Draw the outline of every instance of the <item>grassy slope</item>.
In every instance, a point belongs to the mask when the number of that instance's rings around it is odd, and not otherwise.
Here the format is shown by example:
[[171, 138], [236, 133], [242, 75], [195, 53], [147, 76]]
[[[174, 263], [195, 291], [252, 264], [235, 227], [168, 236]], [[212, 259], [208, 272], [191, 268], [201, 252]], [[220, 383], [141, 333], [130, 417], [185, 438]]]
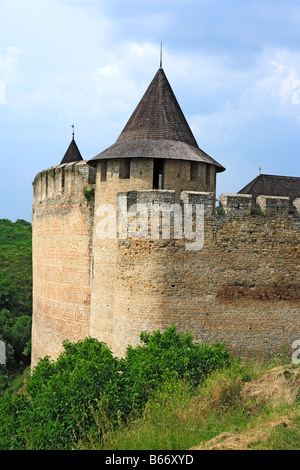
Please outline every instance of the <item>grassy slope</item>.
[[32, 309], [32, 228], [30, 223], [20, 220], [14, 223], [6, 219], [0, 219], [0, 281], [13, 287], [12, 300], [8, 309], [18, 316], [23, 315], [31, 315]]
[[[104, 441], [100, 443], [86, 436], [76, 449], [86, 450], [201, 450], [300, 450], [300, 366], [294, 366], [289, 362], [285, 365], [279, 365], [275, 362], [257, 361], [237, 367], [232, 367], [228, 370], [214, 373], [196, 390], [184, 381], [165, 383], [162, 389], [156, 392], [149, 401], [140, 417], [131, 422], [116, 429], [112, 428], [109, 421], [105, 419], [105, 413], [94, 418], [104, 434]], [[23, 382], [30, 372], [29, 368], [11, 384], [10, 393], [24, 392], [26, 387]]]
[[[212, 450], [217, 449], [300, 450], [299, 374], [296, 378], [295, 369], [289, 367], [281, 370], [265, 364], [256, 362], [249, 367], [236, 371], [222, 372], [211, 377], [196, 395], [186, 384], [178, 384], [175, 388], [166, 386], [150, 400], [141, 418], [114, 432], [107, 423], [104, 443], [86, 442], [82, 443], [81, 448], [132, 449], [204, 449]], [[0, 224], [0, 279], [14, 287], [13, 304], [10, 309], [18, 316], [31, 314], [32, 268], [31, 225], [23, 221], [12, 222], [1, 219]], [[30, 373], [28, 368], [22, 376], [17, 377], [8, 391], [15, 394], [23, 385], [23, 379]], [[291, 400], [283, 399], [283, 391], [293, 391]], [[281, 399], [274, 403], [274, 396]], [[249, 393], [245, 396], [246, 387]]]
[[182, 383], [170, 388], [166, 387], [157, 393], [149, 402], [142, 417], [118, 430], [111, 430], [108, 425], [105, 430], [104, 443], [86, 442], [80, 448], [89, 449], [124, 450], [244, 450], [300, 450], [300, 404], [299, 400], [300, 380], [300, 367], [295, 367], [290, 364], [283, 367], [274, 367], [266, 372], [266, 369], [255, 370], [255, 366], [213, 374], [199, 389], [196, 395], [187, 385]]

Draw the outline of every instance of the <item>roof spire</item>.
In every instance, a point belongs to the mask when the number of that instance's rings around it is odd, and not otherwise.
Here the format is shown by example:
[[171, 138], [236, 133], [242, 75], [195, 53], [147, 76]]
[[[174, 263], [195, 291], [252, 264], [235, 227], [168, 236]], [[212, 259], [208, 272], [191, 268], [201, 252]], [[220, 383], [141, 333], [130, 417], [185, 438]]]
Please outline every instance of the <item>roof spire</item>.
[[[160, 68], [157, 72], [115, 143], [92, 159], [90, 165], [96, 165], [98, 160], [116, 158], [151, 158], [174, 159], [204, 162], [216, 166], [216, 171], [220, 172], [226, 169], [200, 149], [182, 111], [165, 74], [164, 70]], [[162, 44], [161, 46], [161, 65], [162, 67]]]
[[61, 162], [61, 164], [69, 163], [83, 160], [83, 159], [75, 141], [74, 134], [74, 124], [71, 126], [73, 130], [72, 135], [72, 140]]
[[160, 68], [162, 68], [162, 43], [161, 41], [160, 55]]

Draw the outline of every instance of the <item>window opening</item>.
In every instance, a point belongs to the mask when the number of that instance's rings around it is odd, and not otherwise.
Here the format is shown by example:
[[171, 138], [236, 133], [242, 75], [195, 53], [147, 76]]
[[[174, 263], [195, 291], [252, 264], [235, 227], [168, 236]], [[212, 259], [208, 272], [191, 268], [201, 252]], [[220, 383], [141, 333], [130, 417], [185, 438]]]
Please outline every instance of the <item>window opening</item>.
[[197, 180], [198, 175], [199, 163], [200, 162], [192, 161], [191, 160], [190, 175], [190, 179], [193, 181]]
[[162, 159], [154, 159], [153, 176], [153, 189], [163, 189], [164, 181], [164, 160]]
[[211, 180], [210, 179], [210, 166], [208, 163], [206, 166], [206, 184], [209, 185], [210, 185]]
[[101, 182], [106, 182], [107, 180], [107, 162], [108, 161], [104, 160], [102, 161], [101, 162], [101, 174], [100, 176]]
[[122, 179], [130, 179], [130, 158], [125, 158], [127, 159], [123, 159], [120, 161], [119, 172], [119, 178]]

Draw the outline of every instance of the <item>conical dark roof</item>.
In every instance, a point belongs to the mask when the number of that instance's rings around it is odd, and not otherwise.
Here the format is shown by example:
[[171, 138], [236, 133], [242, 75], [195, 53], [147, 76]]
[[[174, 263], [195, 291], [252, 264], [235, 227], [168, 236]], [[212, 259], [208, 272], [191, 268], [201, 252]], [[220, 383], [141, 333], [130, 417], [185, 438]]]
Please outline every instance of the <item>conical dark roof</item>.
[[120, 141], [138, 139], [165, 139], [185, 142], [190, 145], [198, 147], [197, 143], [188, 124], [175, 96], [167, 78], [161, 67], [157, 72], [147, 90], [132, 115], [118, 139]]
[[115, 144], [114, 144], [93, 158], [87, 163], [96, 164], [99, 159], [124, 158], [155, 158], [174, 159], [200, 161], [215, 165], [218, 172], [226, 170], [225, 168], [200, 149], [192, 132], [180, 107], [162, 67], [157, 72], [141, 100], [128, 121]]
[[61, 162], [61, 164], [69, 163], [83, 160], [77, 145], [74, 139], [75, 138], [73, 138]]

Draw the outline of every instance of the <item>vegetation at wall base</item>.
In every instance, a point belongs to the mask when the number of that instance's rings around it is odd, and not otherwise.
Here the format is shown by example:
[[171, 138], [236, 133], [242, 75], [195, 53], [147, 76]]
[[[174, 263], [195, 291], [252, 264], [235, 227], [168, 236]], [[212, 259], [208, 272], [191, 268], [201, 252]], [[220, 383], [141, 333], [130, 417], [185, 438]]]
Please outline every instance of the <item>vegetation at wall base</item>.
[[[0, 398], [0, 449], [40, 450], [99, 449], [162, 450], [189, 449], [200, 444], [204, 444], [221, 435], [233, 435], [238, 432], [245, 432], [257, 423], [267, 426], [269, 421], [278, 421], [278, 416], [284, 413], [285, 419], [289, 416], [291, 427], [287, 429], [273, 428], [266, 441], [258, 436], [256, 441], [249, 441], [248, 447], [257, 446], [272, 448], [272, 445], [296, 447], [295, 439], [300, 438], [299, 415], [299, 399], [289, 404], [280, 404], [274, 408], [266, 398], [244, 395], [244, 387], [252, 379], [258, 380], [261, 375], [279, 363], [263, 363], [254, 367], [240, 359], [231, 356], [225, 344], [195, 344], [191, 335], [179, 333], [174, 325], [163, 332], [141, 333], [141, 345], [135, 348], [129, 347], [126, 356], [122, 359], [114, 357], [106, 344], [92, 338], [74, 343], [64, 342], [64, 350], [56, 361], [45, 358], [40, 361], [33, 371], [21, 393], [14, 394], [8, 393]], [[284, 371], [278, 370], [281, 379], [295, 383], [299, 380], [300, 368], [295, 366]]]
[[32, 227], [30, 223], [20, 219], [15, 222], [5, 219], [0, 219], [0, 340], [5, 343], [6, 355], [6, 366], [0, 366], [0, 395], [6, 387], [9, 381], [13, 376], [18, 374], [30, 364], [32, 308]]

